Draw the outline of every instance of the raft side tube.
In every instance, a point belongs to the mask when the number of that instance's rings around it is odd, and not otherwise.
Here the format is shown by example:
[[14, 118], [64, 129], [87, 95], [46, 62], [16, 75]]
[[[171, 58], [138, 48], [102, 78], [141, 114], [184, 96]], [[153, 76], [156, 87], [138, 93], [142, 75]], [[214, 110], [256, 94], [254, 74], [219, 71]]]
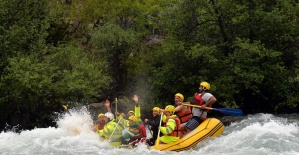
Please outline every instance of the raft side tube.
[[157, 146], [158, 147], [153, 146], [149, 148], [151, 150], [156, 149], [154, 150], [167, 151], [182, 151], [190, 149], [196, 146], [198, 143], [203, 141], [211, 137], [216, 137], [223, 133], [224, 129], [224, 125], [218, 119], [214, 118], [208, 118], [195, 129], [186, 135], [185, 134], [182, 138], [175, 142], [170, 144], [161, 144]]

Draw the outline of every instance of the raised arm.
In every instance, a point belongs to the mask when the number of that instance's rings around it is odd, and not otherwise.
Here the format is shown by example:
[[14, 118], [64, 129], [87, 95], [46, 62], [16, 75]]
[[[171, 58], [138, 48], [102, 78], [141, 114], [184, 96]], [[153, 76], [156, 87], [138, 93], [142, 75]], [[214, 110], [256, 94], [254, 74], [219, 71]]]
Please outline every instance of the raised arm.
[[139, 96], [135, 95], [133, 96], [133, 100], [135, 104], [134, 108], [135, 114], [136, 117], [141, 118], [141, 113], [140, 112], [141, 110], [140, 109]]
[[106, 99], [105, 104], [107, 111], [112, 113], [112, 111], [110, 107], [110, 101]]

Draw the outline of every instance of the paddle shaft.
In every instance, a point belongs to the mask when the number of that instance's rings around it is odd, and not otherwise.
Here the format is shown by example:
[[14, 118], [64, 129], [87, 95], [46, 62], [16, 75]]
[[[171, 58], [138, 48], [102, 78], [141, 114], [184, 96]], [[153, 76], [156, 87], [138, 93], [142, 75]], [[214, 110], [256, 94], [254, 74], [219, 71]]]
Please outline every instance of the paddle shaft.
[[[194, 107], [201, 108], [203, 107], [201, 106], [190, 104], [186, 104], [182, 103], [183, 104], [181, 105]], [[213, 110], [213, 108], [208, 107], [204, 107], [206, 108], [204, 109]]]
[[[213, 110], [221, 112], [228, 115], [237, 116], [243, 116], [243, 114], [242, 110], [238, 109], [224, 108], [215, 108], [205, 107], [205, 109]], [[198, 105], [188, 104], [181, 104], [185, 106], [190, 106], [200, 108], [202, 107]]]
[[163, 115], [163, 111], [161, 114], [160, 123], [159, 121], [159, 126], [158, 135], [155, 143], [155, 147], [157, 147], [159, 145], [160, 141], [159, 138], [160, 140], [160, 128], [162, 123]]
[[115, 111], [117, 112], [118, 111], [117, 106], [118, 100], [119, 99], [115, 98]]

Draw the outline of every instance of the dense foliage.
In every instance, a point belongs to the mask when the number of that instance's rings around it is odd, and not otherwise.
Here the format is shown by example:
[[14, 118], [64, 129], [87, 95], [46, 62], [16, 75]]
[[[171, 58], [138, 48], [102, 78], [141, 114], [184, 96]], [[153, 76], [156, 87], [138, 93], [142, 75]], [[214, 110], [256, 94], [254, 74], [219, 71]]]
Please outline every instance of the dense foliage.
[[0, 129], [4, 128], [6, 122], [11, 125], [22, 124], [24, 128], [41, 127], [51, 125], [53, 113], [63, 111], [62, 105], [78, 103], [84, 105], [98, 101], [99, 96], [110, 96], [110, 98], [137, 94], [141, 97], [144, 107], [148, 109], [156, 105], [162, 106], [173, 103], [173, 97], [176, 92], [184, 93], [186, 99], [191, 97], [197, 91], [200, 81], [209, 81], [212, 86], [211, 91], [219, 100], [218, 106], [240, 108], [246, 113], [288, 113], [299, 112], [299, 19], [299, 2], [295, 0], [266, 0], [262, 1], [242, 0], [229, 1], [225, 0], [131, 0], [54, 0], [50, 1], [42, 0], [0, 0], [0, 78]]

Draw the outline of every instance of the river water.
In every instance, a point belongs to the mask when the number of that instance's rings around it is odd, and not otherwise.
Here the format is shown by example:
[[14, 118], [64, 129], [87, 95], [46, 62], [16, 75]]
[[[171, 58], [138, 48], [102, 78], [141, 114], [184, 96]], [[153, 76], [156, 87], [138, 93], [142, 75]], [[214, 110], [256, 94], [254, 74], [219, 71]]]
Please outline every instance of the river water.
[[[192, 154], [219, 155], [299, 155], [299, 114], [283, 115], [261, 114], [250, 115], [236, 118], [234, 117], [225, 117], [220, 119], [224, 119], [235, 120], [225, 126], [224, 134], [216, 138], [208, 140], [197, 145], [194, 149], [177, 153], [173, 152], [151, 151], [147, 149], [146, 145], [141, 144], [137, 148], [131, 149], [118, 149], [110, 147], [108, 143], [104, 141], [100, 141], [97, 134], [90, 130], [93, 121], [87, 110], [81, 110], [80, 112], [76, 111], [72, 111], [61, 116], [56, 121], [59, 127], [39, 128], [23, 131], [21, 133], [9, 132], [0, 132], [0, 155], [26, 154], [31, 155], [42, 155], [46, 154], [57, 155], [76, 155], [80, 154], [89, 155], [152, 155], [156, 154], [163, 155], [188, 155]], [[150, 138], [150, 133], [147, 134]]]

